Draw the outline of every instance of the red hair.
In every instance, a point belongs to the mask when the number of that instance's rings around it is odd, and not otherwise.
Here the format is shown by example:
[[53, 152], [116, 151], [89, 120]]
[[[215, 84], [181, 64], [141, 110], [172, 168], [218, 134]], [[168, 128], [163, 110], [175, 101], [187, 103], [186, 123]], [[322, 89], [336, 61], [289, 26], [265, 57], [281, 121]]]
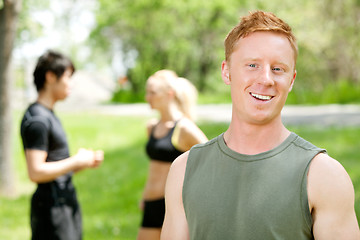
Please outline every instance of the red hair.
[[296, 63], [298, 52], [298, 50], [295, 36], [293, 35], [291, 27], [286, 23], [272, 13], [260, 11], [256, 11], [254, 12], [250, 12], [250, 14], [241, 18], [241, 20], [228, 34], [224, 42], [225, 50], [225, 60], [229, 63], [231, 55], [234, 51], [237, 43], [240, 38], [245, 37], [254, 32], [261, 31], [266, 31], [278, 33], [285, 35], [289, 41], [294, 52], [294, 58]]

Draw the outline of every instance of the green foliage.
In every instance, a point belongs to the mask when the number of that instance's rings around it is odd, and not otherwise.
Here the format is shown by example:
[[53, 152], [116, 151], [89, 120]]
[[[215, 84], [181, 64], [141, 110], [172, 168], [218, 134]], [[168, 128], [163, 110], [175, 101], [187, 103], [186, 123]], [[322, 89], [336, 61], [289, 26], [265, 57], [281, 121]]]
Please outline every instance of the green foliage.
[[112, 97], [111, 102], [126, 103], [134, 103], [145, 102], [145, 97], [144, 99], [145, 94], [144, 92], [138, 93], [133, 93], [133, 92], [129, 90], [120, 89], [116, 91], [115, 91]]
[[199, 94], [198, 99], [198, 103], [201, 104], [205, 104], [224, 103], [231, 103], [231, 98], [230, 87], [226, 85], [221, 82], [222, 85], [217, 88], [219, 89], [213, 90], [209, 90]]
[[[256, 0], [252, 1], [242, 0], [191, 0], [176, 1], [166, 0], [98, 0], [96, 9], [79, 2], [68, 0], [61, 3], [59, 11], [50, 8], [53, 2], [42, 0], [23, 0], [23, 9], [19, 17], [19, 24], [16, 45], [31, 42], [44, 35], [44, 26], [33, 18], [34, 13], [46, 13], [54, 16], [55, 25], [63, 35], [69, 34], [70, 25], [79, 19], [77, 15], [83, 7], [95, 11], [97, 23], [86, 44], [72, 42], [71, 34], [58, 48], [72, 57], [78, 68], [93, 66], [100, 68], [112, 66], [114, 73], [127, 75], [131, 87], [125, 95], [122, 91], [115, 93], [113, 101], [142, 101], [146, 79], [157, 70], [167, 68], [175, 70], [180, 76], [188, 78], [205, 95], [223, 94], [220, 72], [221, 61], [224, 57], [223, 41], [227, 33], [238, 21], [240, 17], [253, 10], [260, 9], [273, 12], [290, 24], [297, 37], [299, 48], [299, 55], [297, 63], [297, 81], [291, 103], [298, 104], [306, 104], [321, 103], [309, 95], [315, 96], [320, 93], [331, 97], [323, 98], [338, 102], [346, 101], [347, 97], [332, 94], [325, 91], [343, 84], [344, 79], [351, 85], [358, 85], [360, 77], [360, 53], [355, 50], [360, 48], [360, 36], [359, 25], [360, 7], [359, 0], [302, 0], [298, 1], [286, 0]], [[91, 51], [81, 48], [89, 42], [92, 46]], [[123, 64], [124, 70], [117, 69]]]
[[19, 22], [17, 30], [17, 34], [16, 43], [19, 44], [29, 42], [34, 40], [39, 37], [43, 34], [43, 28], [39, 22], [35, 21], [36, 20], [31, 17], [31, 14], [35, 12], [39, 12], [45, 10], [49, 7], [49, 2], [44, 0], [25, 0], [27, 1], [22, 1], [22, 9], [19, 15]]
[[[230, 29], [237, 23], [239, 16], [246, 14], [250, 10], [260, 9], [273, 12], [291, 25], [297, 37], [300, 51], [297, 66], [298, 74], [296, 87], [299, 93], [313, 91], [312, 96], [331, 88], [327, 85], [338, 86], [339, 82], [345, 79], [353, 84], [359, 83], [360, 73], [357, 67], [360, 63], [360, 56], [358, 52], [353, 50], [360, 47], [359, 17], [360, 7], [357, 0], [331, 0], [331, 4], [325, 0], [316, 1], [304, 0], [299, 2], [288, 0], [281, 0], [267, 1], [263, 0], [249, 1], [220, 0], [212, 1], [199, 0], [191, 1], [149, 0], [125, 1], [99, 0], [98, 26], [93, 31], [92, 39], [94, 46], [107, 52], [115, 52], [113, 47], [116, 43], [122, 47], [116, 51], [123, 51], [124, 63], [129, 57], [137, 60], [134, 65], [125, 64], [128, 69], [127, 74], [133, 87], [132, 91], [136, 94], [144, 89], [144, 83], [148, 77], [156, 71], [163, 68], [170, 68], [192, 81], [202, 93], [211, 92], [219, 86], [220, 73], [220, 66], [224, 55], [223, 50], [223, 40]], [[294, 103], [317, 103], [308, 97], [298, 96], [292, 98]], [[333, 98], [330, 100], [342, 102], [347, 97], [337, 95], [338, 99]], [[128, 52], [137, 53], [132, 55]]]
[[129, 69], [127, 74], [135, 92], [144, 89], [144, 83], [149, 76], [159, 69], [167, 68], [175, 70], [178, 74], [191, 80], [202, 91], [214, 81], [218, 79], [213, 77], [217, 75], [223, 54], [221, 50], [224, 37], [228, 30], [222, 26], [232, 24], [236, 21], [235, 8], [228, 8], [226, 4], [230, 2], [218, 1], [169, 1], [165, 0], [151, 1], [128, 1], [114, 2], [107, 0], [101, 0], [99, 13], [97, 18], [98, 24], [92, 35], [95, 44], [101, 43], [104, 49], [112, 50], [111, 40], [120, 43], [124, 58], [128, 57], [128, 52], [135, 51], [137, 55], [135, 66]]
[[342, 80], [329, 84], [328, 84], [320, 88], [316, 87], [317, 83], [308, 83], [310, 87], [305, 87], [304, 85], [301, 89], [299, 86], [294, 87], [292, 91], [289, 95], [287, 100], [287, 104], [314, 104], [312, 105], [321, 104], [329, 104], [333, 103], [346, 104], [351, 103], [356, 104], [360, 103], [360, 97], [359, 99], [360, 89], [360, 85], [346, 80]]

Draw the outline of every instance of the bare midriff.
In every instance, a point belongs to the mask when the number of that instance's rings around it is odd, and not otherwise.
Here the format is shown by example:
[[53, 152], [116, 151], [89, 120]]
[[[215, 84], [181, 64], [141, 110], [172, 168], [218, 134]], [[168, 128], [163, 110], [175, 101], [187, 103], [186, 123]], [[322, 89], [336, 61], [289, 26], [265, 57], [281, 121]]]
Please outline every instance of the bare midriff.
[[167, 177], [171, 164], [171, 162], [166, 162], [154, 160], [151, 160], [149, 166], [149, 173], [143, 195], [144, 200], [156, 200], [162, 198], [164, 198], [165, 192], [165, 186]]

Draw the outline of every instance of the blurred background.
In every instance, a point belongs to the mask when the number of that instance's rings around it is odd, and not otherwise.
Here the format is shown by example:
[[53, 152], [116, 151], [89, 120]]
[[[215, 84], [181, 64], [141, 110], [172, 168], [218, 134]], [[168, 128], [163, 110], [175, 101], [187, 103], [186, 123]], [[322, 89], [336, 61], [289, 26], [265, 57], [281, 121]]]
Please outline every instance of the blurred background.
[[[208, 107], [207, 111], [213, 115], [214, 108], [212, 104], [228, 106], [231, 101], [228, 87], [221, 80], [220, 70], [224, 54], [223, 42], [229, 30], [238, 23], [240, 16], [257, 9], [273, 12], [290, 24], [298, 40], [299, 52], [295, 85], [288, 98], [287, 106], [309, 106], [317, 105], [316, 110], [320, 114], [325, 105], [333, 104], [345, 110], [351, 105], [359, 109], [360, 97], [360, 0], [251, 0], [50, 0], [0, 0], [0, 239], [21, 240], [30, 238], [29, 215], [29, 203], [35, 185], [29, 181], [19, 131], [20, 121], [26, 106], [37, 98], [32, 75], [37, 58], [48, 49], [58, 50], [72, 58], [77, 68], [74, 77], [75, 86], [63, 109], [75, 109], [76, 111], [57, 111], [58, 115], [64, 124], [72, 152], [83, 146], [105, 150], [105, 162], [100, 169], [77, 174], [75, 181], [83, 209], [84, 227], [84, 239], [134, 239], [140, 222], [140, 212], [138, 204], [146, 177], [148, 160], [143, 149], [146, 141], [145, 125], [150, 116], [120, 116], [109, 110], [111, 114], [77, 111], [88, 104], [102, 107], [132, 103], [128, 108], [137, 109], [135, 103], [144, 103], [145, 80], [159, 69], [168, 68], [193, 82], [199, 91], [199, 103]], [[360, 124], [356, 122], [350, 126], [321, 124], [324, 115], [319, 115], [321, 125], [313, 126], [306, 120], [300, 125], [293, 125], [290, 120], [286, 126], [319, 147], [327, 148], [330, 155], [342, 163], [353, 181], [356, 195], [355, 206], [358, 219], [360, 215], [360, 158], [358, 138], [360, 134]], [[226, 130], [228, 123], [201, 120], [198, 125], [210, 139]], [[296, 120], [300, 118], [299, 108], [294, 108]], [[342, 118], [355, 118], [360, 116], [348, 114]]]
[[297, 66], [298, 73], [295, 87], [289, 97], [288, 104], [305, 104], [350, 103], [359, 102], [360, 84], [360, 0], [301, 0], [297, 1], [285, 0], [266, 1], [262, 0], [184, 0], [180, 1], [160, 0], [54, 0], [50, 1], [40, 0], [27, 0], [22, 2], [22, 9], [20, 13], [13, 54], [14, 84], [17, 89], [26, 89], [26, 98], [33, 96], [32, 72], [36, 58], [49, 48], [60, 50], [75, 60], [77, 69], [86, 76], [89, 82], [89, 92], [94, 84], [99, 91], [100, 100], [107, 100], [105, 96], [111, 95], [109, 101], [120, 102], [144, 102], [144, 83], [149, 75], [162, 68], [170, 68], [192, 81], [201, 93], [200, 103], [219, 102], [229, 102], [228, 89], [221, 81], [219, 68], [224, 57], [223, 41], [227, 33], [238, 21], [239, 17], [251, 10], [260, 9], [273, 12], [289, 23], [298, 39], [299, 55]]

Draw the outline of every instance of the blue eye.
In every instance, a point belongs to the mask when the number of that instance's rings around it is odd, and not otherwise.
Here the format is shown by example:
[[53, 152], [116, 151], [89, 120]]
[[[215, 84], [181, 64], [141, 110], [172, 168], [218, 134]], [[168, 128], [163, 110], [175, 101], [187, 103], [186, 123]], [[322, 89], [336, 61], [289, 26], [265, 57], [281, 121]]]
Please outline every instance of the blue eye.
[[272, 68], [272, 70], [277, 71], [281, 71], [283, 69], [276, 67], [274, 68]]
[[253, 68], [257, 66], [254, 64], [248, 64], [250, 65], [248, 66]]

